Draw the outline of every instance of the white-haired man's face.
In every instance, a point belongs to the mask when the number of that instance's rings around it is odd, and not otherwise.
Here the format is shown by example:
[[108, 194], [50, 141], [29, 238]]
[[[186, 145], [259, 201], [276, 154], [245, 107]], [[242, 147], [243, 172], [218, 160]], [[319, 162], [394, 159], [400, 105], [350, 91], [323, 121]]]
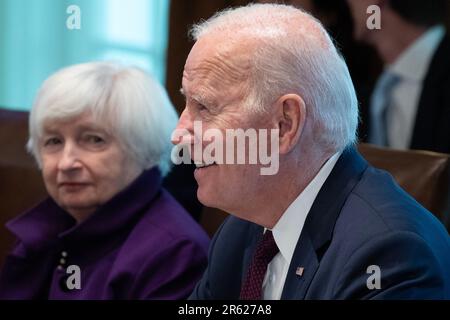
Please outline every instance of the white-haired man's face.
[[84, 219], [132, 182], [142, 171], [136, 164], [127, 157], [117, 138], [108, 133], [102, 126], [94, 122], [90, 114], [84, 114], [69, 121], [50, 120], [44, 123], [43, 135], [39, 142], [39, 151], [42, 167], [42, 172], [46, 188], [49, 194], [59, 206], [68, 212], [79, 222]]
[[[221, 131], [225, 137], [225, 129], [254, 129], [269, 128], [271, 123], [267, 121], [267, 116], [258, 116], [250, 114], [245, 108], [250, 57], [244, 48], [226, 47], [222, 39], [211, 36], [197, 41], [190, 53], [185, 65], [182, 83], [182, 89], [186, 99], [186, 105], [178, 123], [177, 130], [184, 130], [189, 132], [188, 144], [194, 149], [193, 144], [199, 140], [204, 149], [212, 142], [204, 138], [204, 134], [207, 130], [214, 129]], [[264, 177], [260, 172], [261, 165], [257, 164], [229, 164], [205, 163], [204, 159], [196, 159], [196, 155], [191, 152], [191, 156], [195, 163], [202, 162], [206, 166], [197, 168], [194, 175], [199, 185], [197, 195], [199, 200], [205, 205], [222, 209], [237, 215], [241, 212], [246, 212], [245, 207], [254, 201], [258, 201], [258, 189], [262, 184]], [[200, 135], [194, 129], [194, 122], [201, 123], [202, 131]], [[227, 151], [226, 140], [223, 150]], [[249, 153], [247, 148], [244, 153]], [[249, 219], [247, 215], [243, 218]]]

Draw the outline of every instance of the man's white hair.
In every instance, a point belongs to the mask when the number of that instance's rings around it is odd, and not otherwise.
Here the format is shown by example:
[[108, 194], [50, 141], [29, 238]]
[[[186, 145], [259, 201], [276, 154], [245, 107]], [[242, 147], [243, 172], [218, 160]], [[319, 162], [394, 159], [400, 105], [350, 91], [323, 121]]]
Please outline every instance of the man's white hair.
[[339, 151], [356, 142], [356, 133], [358, 122], [358, 104], [353, 84], [346, 63], [334, 45], [332, 40], [319, 21], [309, 14], [292, 6], [275, 4], [251, 4], [244, 7], [233, 8], [217, 13], [209, 19], [193, 27], [190, 32], [195, 41], [212, 34], [226, 36], [227, 41], [236, 42], [256, 39], [255, 45], [251, 52], [251, 70], [249, 76], [249, 91], [246, 106], [253, 111], [265, 111], [283, 94], [298, 93], [306, 103], [307, 117], [312, 120], [315, 140], [325, 148]]
[[39, 150], [39, 141], [42, 136], [44, 123], [53, 120], [69, 120], [88, 112], [92, 114], [96, 122], [102, 125], [119, 140], [125, 152], [143, 168], [147, 169], [158, 166], [163, 176], [169, 172], [172, 164], [170, 159], [171, 145], [170, 138], [178, 119], [177, 113], [170, 101], [164, 88], [141, 69], [134, 67], [128, 67], [110, 62], [91, 62], [67, 67], [50, 76], [43, 84], [38, 93], [30, 113], [29, 123], [30, 135], [27, 147], [41, 167], [41, 162]]

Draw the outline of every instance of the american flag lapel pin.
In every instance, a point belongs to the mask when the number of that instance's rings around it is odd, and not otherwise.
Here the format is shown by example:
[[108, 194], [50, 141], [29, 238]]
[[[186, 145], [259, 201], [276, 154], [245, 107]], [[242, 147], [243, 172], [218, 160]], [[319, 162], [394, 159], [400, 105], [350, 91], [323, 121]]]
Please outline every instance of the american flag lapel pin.
[[300, 277], [302, 276], [304, 271], [304, 267], [298, 267], [296, 270], [296, 275], [300, 276]]

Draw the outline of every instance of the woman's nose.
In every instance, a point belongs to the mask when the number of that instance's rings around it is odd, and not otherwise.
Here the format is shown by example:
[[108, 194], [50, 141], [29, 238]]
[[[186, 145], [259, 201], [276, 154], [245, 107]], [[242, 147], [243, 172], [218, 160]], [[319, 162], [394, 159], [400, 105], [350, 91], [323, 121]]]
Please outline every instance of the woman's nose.
[[63, 171], [72, 170], [80, 167], [80, 165], [78, 153], [76, 146], [75, 147], [73, 143], [67, 142], [64, 146], [63, 150], [62, 150], [58, 164], [58, 169]]

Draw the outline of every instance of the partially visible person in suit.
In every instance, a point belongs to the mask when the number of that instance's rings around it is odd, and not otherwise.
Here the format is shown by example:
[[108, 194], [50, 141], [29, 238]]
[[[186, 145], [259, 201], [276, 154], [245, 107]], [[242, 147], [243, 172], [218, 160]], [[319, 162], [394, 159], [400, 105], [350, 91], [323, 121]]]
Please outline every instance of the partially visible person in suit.
[[[450, 298], [450, 239], [443, 225], [430, 213], [399, 187], [388, 173], [371, 167], [355, 149], [358, 109], [355, 91], [346, 65], [321, 24], [310, 15], [291, 6], [271, 4], [256, 4], [223, 11], [193, 28], [192, 33], [195, 43], [186, 61], [182, 82], [186, 103], [173, 138], [174, 143], [191, 150], [191, 157], [197, 165], [195, 176], [199, 186], [197, 196], [204, 205], [218, 208], [231, 213], [216, 233], [210, 247], [208, 267], [190, 299], [393, 299]], [[278, 145], [262, 146], [280, 158], [277, 174], [261, 175], [266, 162], [238, 164], [204, 158], [210, 149], [212, 131], [223, 133], [231, 129], [253, 129], [277, 132]], [[239, 151], [248, 156], [252, 146], [261, 144], [262, 138]], [[224, 150], [236, 150], [233, 141], [224, 140]], [[196, 152], [202, 146], [204, 154]]]
[[[356, 39], [374, 46], [378, 52], [385, 65], [384, 71], [379, 78], [372, 93], [369, 106], [362, 106], [362, 127], [361, 134], [368, 142], [398, 149], [422, 149], [446, 153], [450, 153], [450, 39], [443, 24], [446, 12], [446, 0], [431, 0], [427, 1], [417, 0], [347, 0], [351, 10], [354, 22], [354, 35]], [[369, 5], [379, 5], [381, 16], [381, 28], [372, 30], [367, 27], [366, 23], [369, 16], [366, 12]]]
[[161, 185], [163, 177], [169, 172], [171, 165], [170, 154], [171, 150], [170, 135], [177, 122], [177, 115], [162, 86], [139, 69], [106, 62], [93, 62], [64, 68], [45, 81], [38, 94], [30, 114], [30, 135], [28, 146], [40, 167], [49, 198], [7, 224], [7, 228], [17, 237], [17, 244], [6, 260], [0, 275], [0, 299], [182, 299], [189, 295], [205, 268], [208, 239], [203, 230]]

